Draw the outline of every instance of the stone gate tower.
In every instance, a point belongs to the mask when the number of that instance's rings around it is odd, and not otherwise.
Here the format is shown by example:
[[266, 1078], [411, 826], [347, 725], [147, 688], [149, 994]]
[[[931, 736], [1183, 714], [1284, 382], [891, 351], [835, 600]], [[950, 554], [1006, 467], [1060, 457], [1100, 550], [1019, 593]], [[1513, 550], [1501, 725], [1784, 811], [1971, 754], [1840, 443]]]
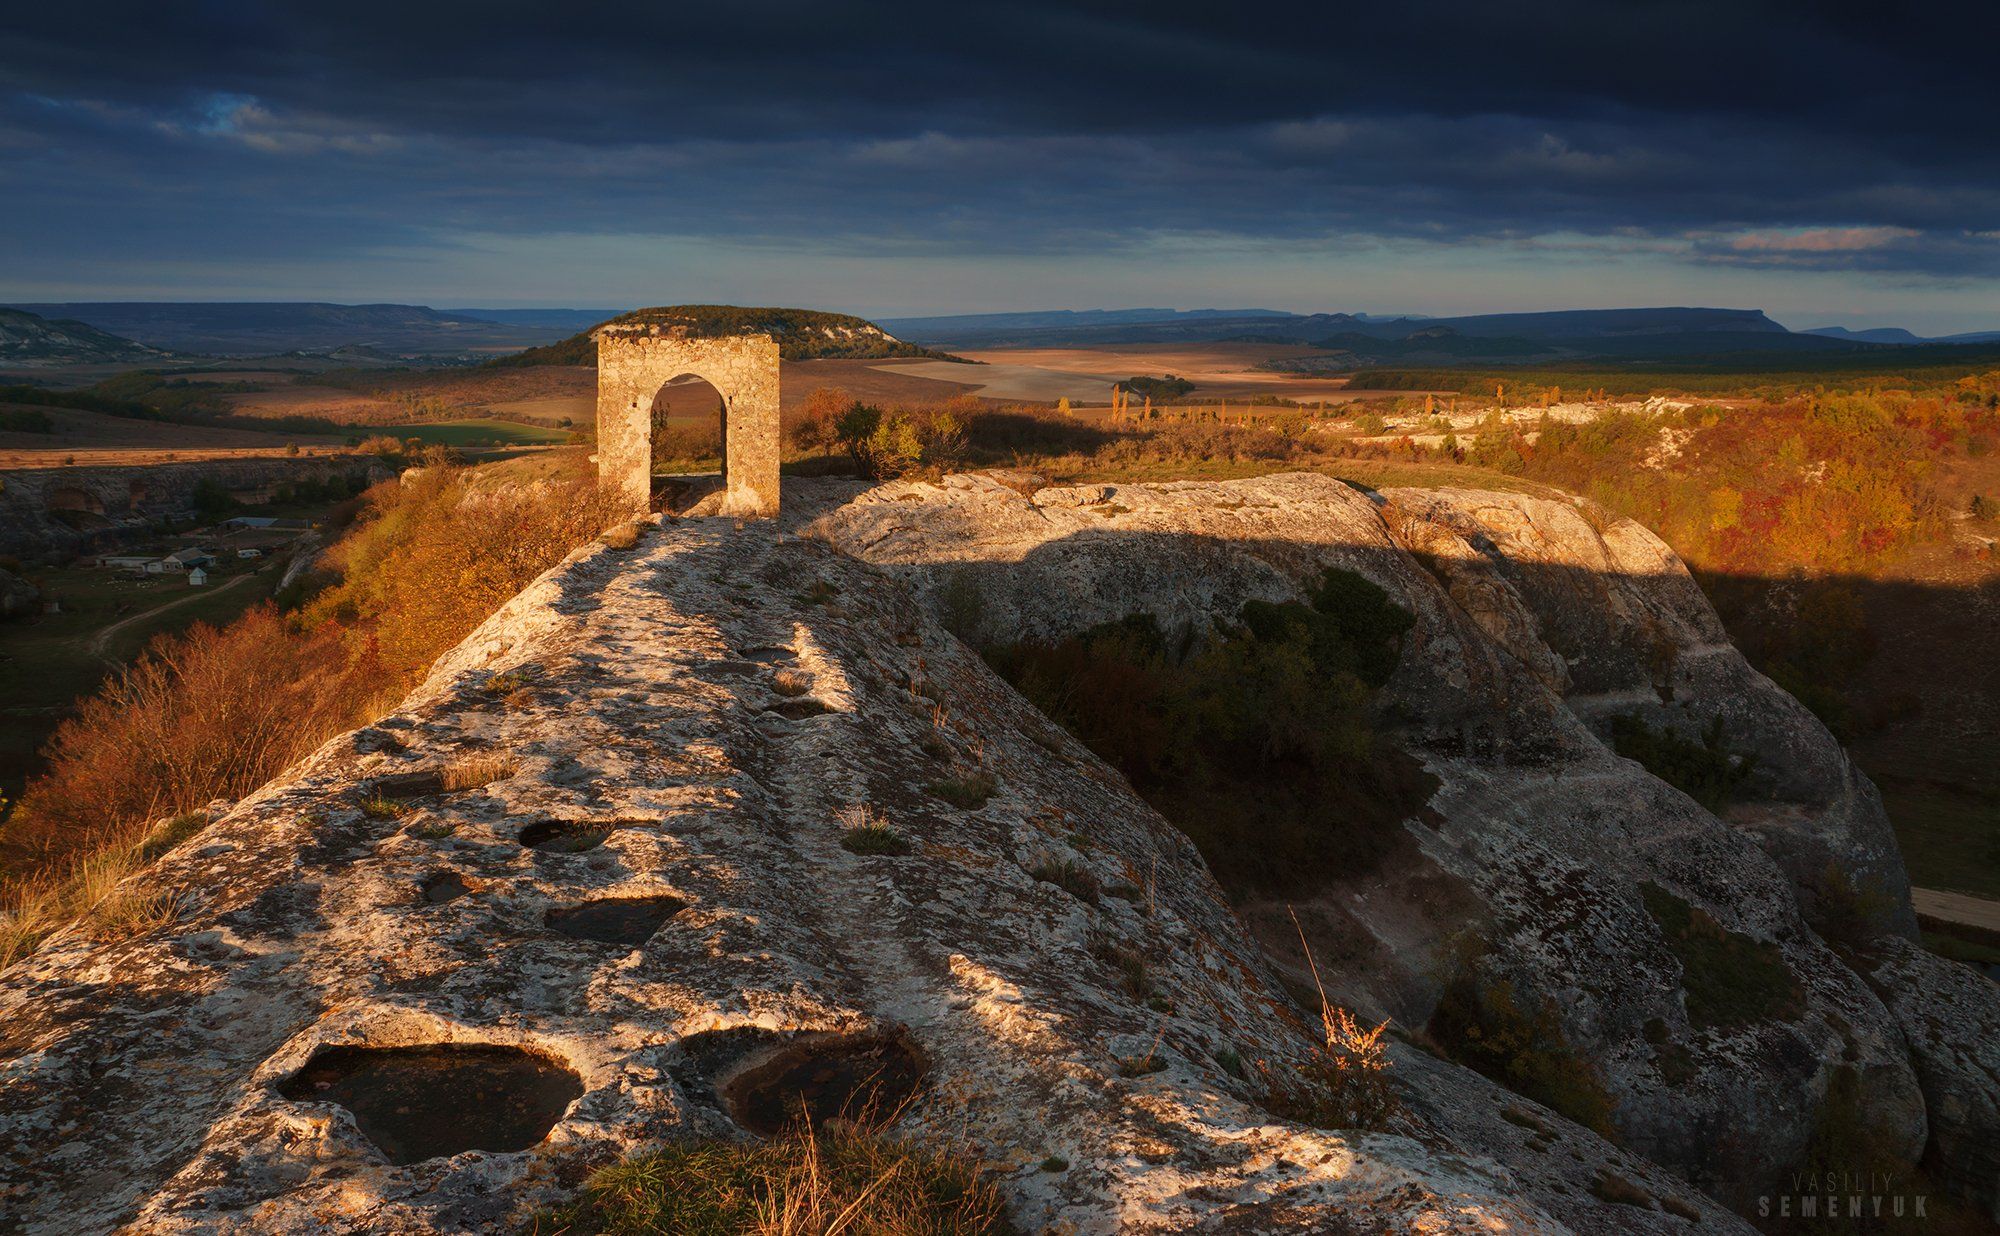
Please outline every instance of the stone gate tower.
[[723, 451], [725, 486], [722, 513], [747, 517], [774, 517], [779, 511], [780, 415], [780, 348], [771, 334], [756, 332], [710, 334], [691, 324], [673, 322], [617, 321], [598, 328], [597, 455], [601, 482], [622, 492], [637, 511], [647, 509], [651, 490], [651, 414], [655, 398], [669, 381], [692, 374], [713, 386], [723, 400]]

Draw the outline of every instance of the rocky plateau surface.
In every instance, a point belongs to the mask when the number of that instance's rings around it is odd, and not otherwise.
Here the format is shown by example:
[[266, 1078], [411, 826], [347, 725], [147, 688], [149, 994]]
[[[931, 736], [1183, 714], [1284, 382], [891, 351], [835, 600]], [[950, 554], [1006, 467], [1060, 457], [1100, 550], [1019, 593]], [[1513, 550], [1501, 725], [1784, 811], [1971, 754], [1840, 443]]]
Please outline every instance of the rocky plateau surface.
[[[1564, 502], [1454, 491], [1368, 493], [1313, 475], [1216, 484], [1062, 488], [978, 475], [872, 489], [789, 484], [781, 524], [670, 518], [628, 550], [592, 546], [543, 576], [444, 658], [393, 714], [334, 741], [170, 851], [137, 880], [177, 900], [173, 921], [125, 939], [73, 927], [0, 976], [0, 1231], [515, 1231], [599, 1165], [670, 1138], [759, 1136], [785, 1101], [865, 1071], [889, 1088], [895, 1135], [966, 1148], [990, 1168], [1023, 1231], [1745, 1232], [1714, 1197], [1773, 1190], [1844, 1082], [1898, 1146], [1991, 1205], [2000, 988], [1911, 946], [1906, 881], [1873, 791], [1809, 714], [1742, 663], [1672, 554], [1639, 528]], [[1338, 1000], [1420, 1030], [1472, 929], [1484, 948], [1463, 963], [1551, 1009], [1613, 1096], [1612, 1141], [1414, 1044], [1393, 1049], [1401, 1114], [1377, 1131], [1318, 1129], [1284, 1118], [1263, 1081], [1305, 1063], [1315, 1043], [1273, 905], [1232, 904], [1191, 845], [1100, 761], [1008, 688], [938, 617], [950, 592], [976, 587], [988, 633], [1051, 638], [1140, 610], [1197, 632], [1254, 598], [1295, 598], [1329, 565], [1366, 574], [1417, 617], [1387, 690], [1400, 741], [1439, 784], [1410, 831], [1417, 861], [1336, 881], [1300, 907]], [[1691, 1025], [1678, 959], [1644, 897], [1650, 886], [1781, 959], [1798, 992], [1782, 1019]], [[1600, 728], [1616, 710], [1725, 730], [1761, 758], [1749, 799], [1718, 817], [1609, 750]], [[1816, 933], [1829, 863], [1884, 897], [1862, 940], [1835, 950]]]

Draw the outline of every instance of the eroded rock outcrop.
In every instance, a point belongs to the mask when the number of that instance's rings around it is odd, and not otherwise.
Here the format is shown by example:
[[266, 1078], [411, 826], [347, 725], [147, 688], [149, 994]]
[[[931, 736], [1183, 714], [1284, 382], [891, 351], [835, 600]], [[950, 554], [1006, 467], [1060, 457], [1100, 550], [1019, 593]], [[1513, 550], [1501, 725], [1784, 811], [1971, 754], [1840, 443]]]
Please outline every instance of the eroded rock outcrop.
[[[1858, 1110], [1892, 1154], [1928, 1158], [1949, 1185], [1991, 1207], [1996, 1181], [1972, 1146], [2000, 1144], [1991, 1104], [1974, 1101], [1982, 1057], [1963, 1035], [2000, 1011], [2000, 990], [1965, 972], [1966, 984], [1941, 984], [1926, 970], [1948, 964], [1916, 951], [1905, 873], [1875, 791], [1811, 714], [1745, 663], [1672, 551], [1643, 529], [1572, 500], [1474, 491], [1363, 491], [1326, 477], [1298, 474], [1232, 482], [1039, 488], [1031, 478], [978, 476], [883, 486], [820, 518], [811, 533], [891, 570], [987, 639], [1056, 639], [1141, 611], [1196, 634], [1235, 617], [1245, 599], [1301, 600], [1329, 566], [1375, 581], [1416, 618], [1384, 697], [1399, 740], [1440, 783], [1421, 818], [1407, 822], [1422, 859], [1334, 881], [1310, 908], [1309, 923], [1343, 1000], [1418, 1027], [1433, 1021], [1451, 978], [1520, 1012], [1559, 1020], [1563, 1040], [1601, 1073], [1624, 1142], [1743, 1206], [1780, 1190], [1830, 1120]], [[1608, 748], [1615, 716], [1696, 737], [1716, 726], [1733, 752], [1756, 759], [1755, 773], [1720, 817]], [[1239, 907], [1276, 957], [1296, 955], [1289, 918], [1253, 900]], [[1703, 968], [1756, 972], [1762, 992], [1732, 1004], [1708, 994], [1725, 977]], [[1868, 916], [1830, 902], [1828, 876], [1867, 892]], [[1864, 979], [1848, 955], [1883, 950], [1899, 959]], [[1840, 935], [1846, 955], [1829, 947], [1808, 920]]]
[[[334, 742], [159, 861], [143, 888], [181, 898], [173, 920], [125, 940], [70, 930], [0, 977], [0, 1224], [27, 1230], [486, 1232], [507, 1229], [573, 1187], [590, 1167], [665, 1137], [753, 1135], [795, 1077], [839, 1080], [864, 1058], [898, 1079], [899, 1134], [967, 1143], [992, 1169], [1028, 1231], [1670, 1232], [1742, 1230], [1729, 1213], [1638, 1157], [1457, 1067], [1404, 1049], [1397, 1070], [1406, 1112], [1385, 1132], [1319, 1131], [1277, 1117], [1240, 1057], [1284, 1074], [1312, 1042], [1190, 844], [937, 626], [905, 586], [824, 544], [706, 519], [671, 525], [628, 553], [597, 547], [545, 575], [453, 652], [391, 717]], [[842, 846], [847, 828], [890, 827], [909, 853], [855, 854]]]
[[[629, 552], [595, 547], [544, 576], [444, 659], [394, 714], [327, 747], [162, 859], [143, 886], [181, 898], [172, 921], [120, 940], [73, 928], [0, 978], [0, 1227], [66, 1230], [503, 1231], [568, 1193], [591, 1167], [669, 1137], [754, 1137], [791, 1095], [865, 1073], [893, 1080], [897, 1135], [966, 1143], [991, 1168], [1027, 1231], [1627, 1232], [1746, 1230], [1654, 1158], [1729, 1196], [1777, 1190], [1836, 1092], [1861, 1104], [1900, 1153], [1924, 1149], [1958, 1180], [1984, 1169], [1997, 1114], [1981, 1088], [2000, 1000], [1907, 944], [1903, 875], [1873, 794], [1811, 717], [1740, 661], [1671, 554], [1645, 533], [1559, 501], [1453, 492], [1367, 494], [1318, 476], [1217, 484], [1060, 488], [966, 476], [941, 485], [787, 486], [788, 526], [673, 521]], [[1029, 706], [933, 617], [971, 588], [990, 632], [1050, 639], [1142, 609], [1194, 631], [1256, 599], [1293, 599], [1329, 565], [1373, 578], [1416, 617], [1386, 693], [1402, 742], [1439, 783], [1409, 831], [1411, 861], [1338, 880], [1298, 907], [1340, 999], [1421, 1032], [1456, 970], [1550, 1015], [1605, 1085], [1623, 1147], [1411, 1044], [1394, 1048], [1401, 1115], [1380, 1131], [1318, 1130], [1281, 1117], [1255, 1060], [1282, 1079], [1313, 1047], [1285, 984], [1302, 979], [1283, 906], [1229, 903], [1192, 847], [1103, 764]], [[1608, 717], [1634, 711], [1682, 727], [1722, 720], [1730, 741], [1762, 756], [1745, 802], [1718, 817], [1606, 747]], [[1888, 892], [1888, 913], [1866, 927], [1862, 973], [1807, 924], [1828, 861]], [[1747, 1011], [1693, 1000], [1689, 929], [1776, 975], [1777, 997]], [[904, 844], [856, 854], [841, 843], [863, 825], [890, 829]]]

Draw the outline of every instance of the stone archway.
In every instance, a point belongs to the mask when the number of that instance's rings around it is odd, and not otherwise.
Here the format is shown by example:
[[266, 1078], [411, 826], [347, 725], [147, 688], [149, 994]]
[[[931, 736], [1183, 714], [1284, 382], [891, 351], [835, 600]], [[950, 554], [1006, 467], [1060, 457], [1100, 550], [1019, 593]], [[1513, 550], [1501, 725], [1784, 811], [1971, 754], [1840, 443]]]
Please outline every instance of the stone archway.
[[646, 510], [651, 494], [651, 415], [655, 396], [670, 381], [689, 375], [705, 380], [722, 398], [725, 488], [722, 513], [747, 517], [774, 517], [779, 510], [780, 414], [779, 344], [768, 334], [703, 335], [685, 326], [616, 322], [598, 329], [597, 457], [601, 482], [621, 493], [637, 510]]

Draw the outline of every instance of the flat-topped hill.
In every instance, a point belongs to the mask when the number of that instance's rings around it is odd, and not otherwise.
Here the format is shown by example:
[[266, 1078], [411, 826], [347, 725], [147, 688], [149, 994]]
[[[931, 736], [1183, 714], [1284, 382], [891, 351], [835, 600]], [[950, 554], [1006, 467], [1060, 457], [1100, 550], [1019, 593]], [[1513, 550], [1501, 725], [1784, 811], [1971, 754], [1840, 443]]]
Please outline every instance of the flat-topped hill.
[[543, 365], [592, 365], [596, 360], [595, 336], [602, 331], [676, 330], [700, 339], [766, 333], [778, 341], [782, 360], [913, 358], [959, 360], [948, 354], [901, 341], [868, 320], [847, 314], [797, 308], [714, 305], [678, 305], [634, 310], [555, 344], [488, 362], [496, 366]]

